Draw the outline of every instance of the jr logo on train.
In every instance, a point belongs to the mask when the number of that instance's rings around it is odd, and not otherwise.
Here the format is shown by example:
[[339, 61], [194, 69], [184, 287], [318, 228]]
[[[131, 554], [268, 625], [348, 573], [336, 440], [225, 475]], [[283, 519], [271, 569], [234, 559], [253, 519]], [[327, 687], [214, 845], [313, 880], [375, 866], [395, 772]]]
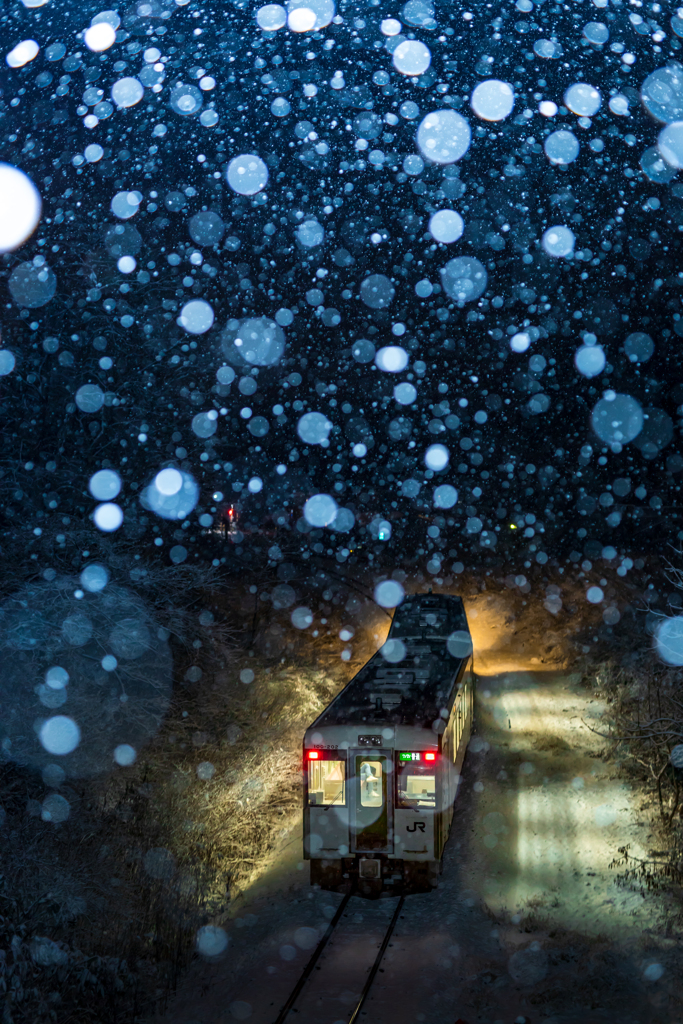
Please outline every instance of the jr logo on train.
[[449, 833], [460, 774], [473, 723], [474, 685], [472, 642], [461, 598], [433, 594], [408, 597], [396, 611], [389, 634], [391, 661], [379, 650], [304, 733], [304, 857], [310, 861], [311, 883], [332, 891], [355, 891], [368, 897], [430, 890], [437, 885], [444, 846]]

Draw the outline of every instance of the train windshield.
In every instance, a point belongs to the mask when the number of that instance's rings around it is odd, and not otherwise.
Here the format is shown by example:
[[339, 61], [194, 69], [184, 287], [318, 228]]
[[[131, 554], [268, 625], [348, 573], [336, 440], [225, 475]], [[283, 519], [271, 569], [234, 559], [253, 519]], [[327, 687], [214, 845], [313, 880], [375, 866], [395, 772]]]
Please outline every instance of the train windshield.
[[436, 804], [436, 779], [434, 765], [424, 766], [412, 763], [398, 765], [398, 806], [409, 807], [433, 808]]
[[410, 607], [397, 612], [392, 624], [391, 637], [426, 637], [445, 638], [451, 633], [451, 617], [447, 609], [421, 609], [417, 607]]
[[309, 805], [345, 805], [346, 762], [341, 760], [317, 760], [309, 761], [308, 772], [308, 791]]

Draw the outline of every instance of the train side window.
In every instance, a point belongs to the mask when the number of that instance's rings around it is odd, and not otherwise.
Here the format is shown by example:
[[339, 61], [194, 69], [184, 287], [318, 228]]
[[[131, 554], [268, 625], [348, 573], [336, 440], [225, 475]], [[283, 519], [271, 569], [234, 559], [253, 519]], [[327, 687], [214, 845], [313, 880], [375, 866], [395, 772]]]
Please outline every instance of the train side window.
[[360, 806], [365, 807], [381, 807], [383, 802], [383, 792], [382, 765], [381, 761], [361, 759], [359, 767], [360, 791]]
[[345, 793], [345, 787], [346, 763], [341, 760], [319, 760], [309, 762], [308, 794], [309, 804], [315, 806], [342, 805], [346, 804]]
[[414, 764], [408, 763], [399, 765], [398, 780], [398, 807], [409, 807], [434, 808], [436, 804], [436, 778], [433, 767], [424, 767]]

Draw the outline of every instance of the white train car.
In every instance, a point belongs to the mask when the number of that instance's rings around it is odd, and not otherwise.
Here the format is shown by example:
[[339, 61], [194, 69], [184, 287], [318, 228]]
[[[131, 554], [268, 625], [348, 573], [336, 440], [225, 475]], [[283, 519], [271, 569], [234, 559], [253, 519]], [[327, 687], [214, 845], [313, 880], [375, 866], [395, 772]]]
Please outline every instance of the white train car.
[[473, 723], [474, 685], [471, 636], [461, 598], [431, 594], [408, 597], [395, 613], [387, 641], [310, 726], [304, 736], [304, 857], [310, 861], [311, 883], [326, 889], [342, 891], [351, 888], [366, 896], [429, 890], [437, 885], [444, 846], [449, 833], [460, 774]]

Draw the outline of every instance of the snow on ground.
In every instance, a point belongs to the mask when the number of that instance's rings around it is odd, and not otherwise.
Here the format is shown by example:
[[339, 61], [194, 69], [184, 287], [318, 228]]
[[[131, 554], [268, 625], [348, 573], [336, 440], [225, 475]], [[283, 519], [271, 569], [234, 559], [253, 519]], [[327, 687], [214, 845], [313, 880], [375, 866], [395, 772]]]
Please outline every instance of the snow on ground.
[[[502, 596], [482, 595], [468, 602], [478, 674], [478, 721], [465, 768], [438, 891], [408, 898], [362, 1019], [370, 1024], [451, 1024], [460, 1017], [470, 1024], [509, 1024], [521, 1018], [536, 1024], [675, 1024], [683, 1019], [679, 941], [664, 937], [659, 902], [619, 887], [609, 863], [626, 843], [637, 856], [648, 851], [648, 818], [637, 811], [637, 797], [613, 765], [599, 756], [606, 744], [596, 733], [604, 723], [605, 708], [573, 673], [561, 639], [540, 626], [535, 614], [511, 616]], [[253, 884], [229, 909], [227, 955], [215, 962], [196, 962], [184, 980], [163, 1024], [227, 1024], [234, 1020], [271, 1024], [342, 897], [308, 888], [308, 865], [301, 861], [301, 824], [297, 819], [279, 849], [266, 860]], [[354, 897], [335, 938], [298, 1005], [301, 1024], [345, 1024], [396, 901], [371, 902]]]

